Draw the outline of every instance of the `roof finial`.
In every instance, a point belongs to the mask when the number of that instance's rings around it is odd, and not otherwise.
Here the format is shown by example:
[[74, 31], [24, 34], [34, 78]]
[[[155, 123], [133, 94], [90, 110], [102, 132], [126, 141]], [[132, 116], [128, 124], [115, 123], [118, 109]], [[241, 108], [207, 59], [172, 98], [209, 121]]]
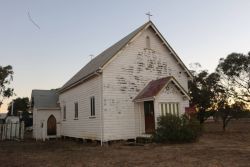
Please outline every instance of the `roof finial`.
[[147, 13], [145, 14], [148, 16], [149, 22], [151, 20], [150, 17], [153, 16], [150, 12], [150, 11]]

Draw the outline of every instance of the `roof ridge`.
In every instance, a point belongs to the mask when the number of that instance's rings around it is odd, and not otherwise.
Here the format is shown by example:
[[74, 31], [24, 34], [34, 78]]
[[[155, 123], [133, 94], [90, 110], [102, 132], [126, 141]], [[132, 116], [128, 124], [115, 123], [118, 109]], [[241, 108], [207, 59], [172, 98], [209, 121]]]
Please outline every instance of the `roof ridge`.
[[166, 40], [159, 31], [156, 27], [152, 21], [147, 21], [147, 22], [117, 42], [102, 52], [100, 54], [90, 61], [82, 68], [69, 80], [62, 86], [58, 92], [61, 93], [72, 87], [77, 85], [84, 81], [84, 80], [88, 78], [96, 75], [95, 73], [108, 62], [123, 48], [140, 32], [147, 26], [151, 26], [161, 39], [169, 50], [170, 50], [175, 59], [180, 62], [180, 67], [181, 65], [186, 72], [186, 73], [192, 77], [192, 76], [188, 69]]
[[81, 80], [86, 77], [97, 71], [98, 69], [104, 65], [118, 52], [134, 37], [144, 28], [148, 25], [153, 23], [151, 22], [153, 21], [148, 21], [138, 28], [133, 31], [123, 38], [109, 47], [99, 54], [93, 59], [90, 61], [82, 68], [69, 80], [63, 85], [59, 91], [60, 92], [64, 91], [64, 90], [80, 81]]

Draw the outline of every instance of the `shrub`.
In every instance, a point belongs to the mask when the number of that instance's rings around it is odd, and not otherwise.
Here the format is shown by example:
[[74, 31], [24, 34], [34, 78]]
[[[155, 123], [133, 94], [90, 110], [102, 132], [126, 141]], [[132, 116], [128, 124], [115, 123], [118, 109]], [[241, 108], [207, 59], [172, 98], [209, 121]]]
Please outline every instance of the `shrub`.
[[188, 117], [184, 115], [180, 117], [174, 115], [168, 114], [164, 116], [160, 116], [158, 119], [158, 126], [154, 134], [153, 135], [153, 141], [158, 142], [169, 142], [173, 143], [188, 142], [192, 142], [198, 139], [198, 138], [201, 134], [202, 130], [202, 128], [200, 124], [197, 119], [193, 118], [188, 118]]

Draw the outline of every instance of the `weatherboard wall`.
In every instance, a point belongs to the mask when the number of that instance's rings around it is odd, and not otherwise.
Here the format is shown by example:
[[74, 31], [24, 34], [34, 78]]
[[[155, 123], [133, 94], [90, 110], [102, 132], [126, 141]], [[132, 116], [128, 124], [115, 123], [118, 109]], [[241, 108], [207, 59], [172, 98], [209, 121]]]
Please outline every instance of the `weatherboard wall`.
[[[47, 123], [48, 119], [52, 114], [56, 119], [56, 124], [57, 122], [56, 128], [57, 126], [56, 131], [57, 132], [56, 136], [59, 137], [61, 136], [61, 129], [60, 122], [61, 118], [60, 111], [59, 109], [42, 109], [40, 110], [36, 108], [34, 108], [33, 111], [33, 138], [40, 140], [43, 140], [49, 138], [49, 137], [47, 134]], [[54, 135], [53, 137], [55, 137]]]
[[37, 131], [37, 129], [40, 127], [38, 127], [37, 114], [37, 109], [35, 108], [34, 107], [32, 112], [33, 114], [33, 131], [32, 132], [33, 138], [36, 138], [37, 134], [38, 129]]
[[[138, 93], [152, 80], [173, 75], [186, 91], [188, 87], [188, 78], [184, 71], [173, 57], [168, 49], [164, 45], [163, 43], [151, 28], [148, 29], [144, 30], [112, 59], [103, 70], [103, 108], [104, 130], [104, 140], [111, 140], [135, 138], [139, 133], [144, 131], [143, 120], [139, 120], [145, 115], [137, 111], [139, 106], [134, 103], [133, 100]], [[146, 48], [146, 39], [147, 35], [150, 39], [150, 48]], [[172, 97], [173, 101], [179, 100], [178, 98]]]
[[161, 114], [160, 104], [163, 103], [167, 103], [165, 102], [172, 103], [178, 103], [179, 105], [179, 115], [183, 115], [185, 112], [185, 107], [188, 107], [189, 105], [189, 99], [188, 101], [187, 97], [183, 96], [180, 91], [176, 88], [174, 84], [171, 83], [165, 87], [158, 95], [155, 99], [155, 107], [154, 105], [155, 111], [155, 121], [157, 121], [157, 116], [158, 118]]
[[[101, 93], [101, 85], [102, 77], [98, 76], [91, 79], [61, 94], [60, 94], [59, 98], [61, 107], [61, 125], [62, 129], [61, 134], [64, 136], [87, 139], [100, 140], [101, 133], [100, 108], [100, 101], [102, 96]], [[95, 98], [95, 116], [91, 116], [91, 110], [90, 105], [91, 107], [90, 99], [93, 95]], [[75, 118], [75, 105], [76, 101], [78, 104], [78, 118]], [[66, 105], [66, 120], [63, 119], [63, 109]]]

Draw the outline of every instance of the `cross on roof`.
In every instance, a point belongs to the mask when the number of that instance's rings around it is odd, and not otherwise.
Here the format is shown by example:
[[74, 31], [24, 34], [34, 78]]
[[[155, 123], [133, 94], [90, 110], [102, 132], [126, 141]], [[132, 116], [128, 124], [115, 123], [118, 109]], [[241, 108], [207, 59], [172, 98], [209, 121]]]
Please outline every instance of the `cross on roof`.
[[149, 21], [150, 21], [150, 17], [153, 16], [149, 11], [148, 13], [145, 14], [148, 16]]

